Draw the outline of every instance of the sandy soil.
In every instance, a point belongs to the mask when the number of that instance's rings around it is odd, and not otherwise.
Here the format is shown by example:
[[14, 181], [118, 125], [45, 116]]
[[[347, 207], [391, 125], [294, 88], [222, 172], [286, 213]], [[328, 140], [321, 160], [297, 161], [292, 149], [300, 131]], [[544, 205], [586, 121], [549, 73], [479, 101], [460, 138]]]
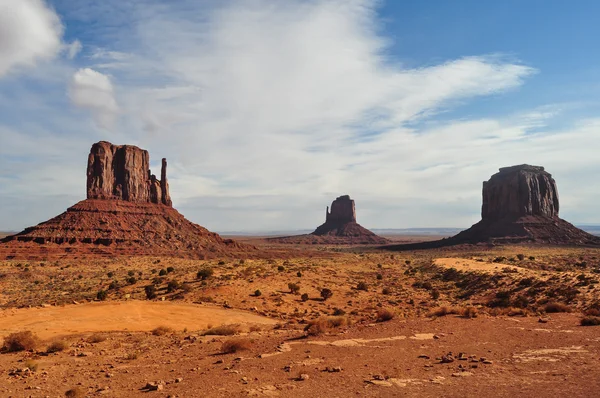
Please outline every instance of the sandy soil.
[[5, 336], [11, 333], [22, 330], [32, 330], [40, 337], [46, 339], [62, 335], [104, 331], [150, 331], [159, 326], [164, 326], [178, 330], [186, 328], [193, 330], [207, 329], [210, 325], [216, 326], [224, 324], [251, 324], [274, 325], [276, 321], [252, 313], [219, 307], [184, 303], [137, 301], [93, 303], [57, 307], [51, 306], [45, 308], [17, 309], [0, 310], [0, 336]]

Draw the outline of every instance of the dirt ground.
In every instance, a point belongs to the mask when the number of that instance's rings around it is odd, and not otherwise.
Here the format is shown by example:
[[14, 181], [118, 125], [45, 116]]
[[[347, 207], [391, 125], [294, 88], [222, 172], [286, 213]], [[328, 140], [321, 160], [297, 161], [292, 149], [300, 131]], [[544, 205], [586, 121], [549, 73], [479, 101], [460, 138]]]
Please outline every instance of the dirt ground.
[[[600, 326], [579, 326], [582, 318], [599, 307], [597, 276], [600, 272], [600, 250], [588, 248], [517, 246], [475, 246], [450, 249], [392, 253], [366, 247], [272, 245], [256, 238], [253, 242], [267, 253], [263, 258], [227, 258], [203, 260], [151, 257], [76, 258], [44, 261], [9, 260], [0, 262], [0, 337], [29, 330], [37, 337], [34, 347], [21, 351], [0, 353], [0, 397], [42, 397], [85, 396], [225, 397], [262, 396], [298, 397], [399, 396], [511, 396], [592, 396], [599, 386]], [[323, 299], [322, 290], [329, 289], [331, 296]], [[146, 294], [152, 285], [152, 298]]]

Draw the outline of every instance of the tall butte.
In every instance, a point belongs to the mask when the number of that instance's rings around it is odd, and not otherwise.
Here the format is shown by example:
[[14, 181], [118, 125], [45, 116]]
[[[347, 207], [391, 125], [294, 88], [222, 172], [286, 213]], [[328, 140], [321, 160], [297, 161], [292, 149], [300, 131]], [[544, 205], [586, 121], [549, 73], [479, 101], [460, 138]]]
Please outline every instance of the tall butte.
[[559, 245], [600, 245], [600, 238], [577, 228], [559, 217], [559, 202], [557, 186], [550, 173], [546, 172], [543, 167], [524, 164], [502, 168], [487, 181], [483, 182], [481, 220], [470, 228], [452, 237], [437, 241], [405, 245], [395, 245], [387, 248], [394, 249], [432, 248], [467, 243], [475, 244], [484, 242], [497, 244], [508, 243], [539, 243]]
[[322, 236], [345, 239], [350, 243], [387, 243], [386, 239], [379, 236], [357, 223], [355, 204], [354, 200], [352, 200], [348, 194], [335, 198], [331, 205], [331, 209], [327, 206], [326, 213], [326, 218], [325, 223], [319, 226], [311, 235]]
[[149, 168], [150, 159], [147, 151], [131, 145], [114, 145], [104, 140], [92, 145], [87, 164], [87, 199], [76, 204], [60, 215], [0, 241], [0, 258], [28, 258], [33, 259], [78, 254], [111, 255], [162, 255], [197, 258], [205, 258], [254, 250], [254, 248], [223, 239], [218, 235], [188, 220], [173, 208], [167, 180], [167, 160], [162, 158], [161, 177], [159, 181]]

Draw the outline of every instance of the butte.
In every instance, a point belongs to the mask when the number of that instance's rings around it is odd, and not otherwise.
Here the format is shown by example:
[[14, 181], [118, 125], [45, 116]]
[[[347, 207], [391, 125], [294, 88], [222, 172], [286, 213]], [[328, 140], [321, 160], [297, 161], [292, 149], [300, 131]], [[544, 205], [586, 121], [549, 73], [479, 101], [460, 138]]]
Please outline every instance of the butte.
[[158, 255], [201, 259], [230, 254], [253, 251], [253, 247], [240, 244], [228, 239], [222, 239], [219, 235], [191, 222], [173, 208], [167, 178], [167, 162], [163, 157], [160, 180], [150, 172], [148, 151], [129, 145], [114, 145], [104, 140], [92, 145], [87, 164], [87, 199], [79, 202], [63, 213], [49, 220], [28, 228], [19, 233], [0, 240], [0, 259], [45, 259], [51, 257], [70, 257], [84, 255], [114, 256], [119, 255]]
[[363, 227], [356, 222], [356, 213], [354, 200], [350, 199], [349, 195], [344, 195], [335, 199], [331, 205], [331, 209], [327, 206], [325, 223], [321, 224], [312, 234], [267, 239], [270, 241], [279, 243], [330, 244], [384, 244], [389, 242], [388, 240]]
[[464, 244], [478, 244], [482, 243], [495, 244], [526, 243], [554, 245], [593, 246], [600, 245], [600, 237], [592, 235], [559, 218], [559, 203], [557, 185], [550, 173], [546, 172], [543, 167], [523, 164], [515, 166], [502, 168], [487, 181], [483, 183], [481, 221], [452, 237], [436, 241], [401, 245], [385, 246], [384, 248], [392, 250], [406, 250], [436, 248]]

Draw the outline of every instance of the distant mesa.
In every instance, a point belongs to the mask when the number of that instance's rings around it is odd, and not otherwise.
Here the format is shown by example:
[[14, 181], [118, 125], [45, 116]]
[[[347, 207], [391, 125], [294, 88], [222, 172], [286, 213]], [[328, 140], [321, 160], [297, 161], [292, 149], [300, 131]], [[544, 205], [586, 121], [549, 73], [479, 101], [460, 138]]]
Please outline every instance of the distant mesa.
[[325, 223], [321, 225], [313, 232], [307, 235], [303, 235], [268, 239], [269, 241], [281, 243], [329, 244], [384, 244], [390, 241], [377, 235], [356, 222], [356, 217], [355, 202], [351, 199], [349, 195], [344, 195], [335, 199], [331, 205], [331, 210], [327, 206]]
[[559, 201], [556, 183], [551, 174], [545, 171], [543, 167], [523, 164], [515, 166], [502, 168], [487, 181], [483, 183], [481, 220], [470, 228], [452, 237], [436, 241], [402, 245], [387, 246], [386, 249], [399, 250], [423, 249], [463, 244], [490, 243], [494, 244], [513, 243], [539, 243], [559, 245], [600, 245], [600, 237], [592, 235], [559, 218]]
[[0, 258], [21, 258], [32, 259], [70, 256], [84, 254], [109, 256], [118, 255], [162, 255], [195, 258], [207, 258], [226, 254], [253, 251], [254, 247], [240, 244], [228, 239], [223, 239], [218, 235], [188, 220], [173, 208], [167, 180], [167, 161], [163, 158], [160, 181], [149, 169], [149, 155], [147, 151], [131, 145], [114, 145], [104, 140], [93, 145], [88, 156], [87, 173], [87, 199], [76, 204], [60, 215], [23, 231], [0, 240]]

